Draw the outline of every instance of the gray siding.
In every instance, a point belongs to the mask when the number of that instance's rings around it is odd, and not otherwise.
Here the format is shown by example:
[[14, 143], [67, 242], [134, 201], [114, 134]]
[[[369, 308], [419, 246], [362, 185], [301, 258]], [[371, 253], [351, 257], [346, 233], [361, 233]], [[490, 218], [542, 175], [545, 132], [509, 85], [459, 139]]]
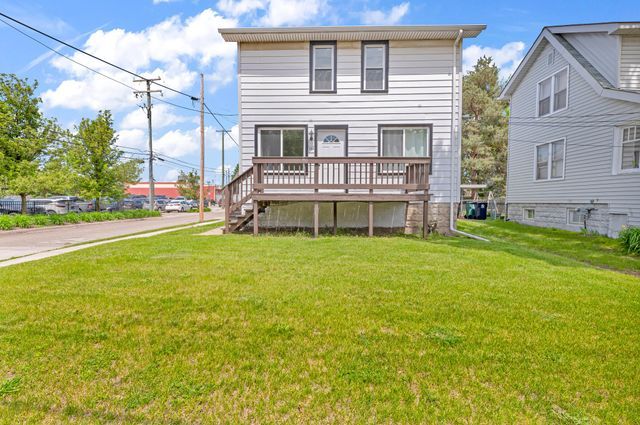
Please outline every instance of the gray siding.
[[640, 90], [640, 36], [621, 36], [620, 61], [620, 88], [631, 90]]
[[[592, 199], [595, 203], [608, 205], [608, 211], [629, 214], [629, 225], [640, 225], [640, 173], [613, 174], [614, 128], [618, 125], [627, 123], [633, 118], [637, 119], [640, 115], [640, 104], [600, 97], [572, 67], [569, 72], [569, 98], [568, 109], [544, 118], [536, 118], [536, 83], [569, 65], [557, 51], [555, 63], [548, 67], [546, 59], [551, 47], [547, 45], [535, 61], [511, 97], [511, 111], [512, 115], [509, 133], [509, 152], [507, 196], [509, 204], [589, 204]], [[534, 157], [536, 144], [554, 140], [566, 137], [565, 179], [553, 181], [534, 181]]]
[[619, 44], [618, 37], [609, 35], [606, 33], [569, 33], [563, 35], [590, 63], [594, 65], [603, 76], [614, 86], [618, 86], [618, 58]]
[[[241, 130], [241, 161], [243, 169], [249, 167], [254, 151], [255, 126], [266, 124], [293, 124], [308, 125], [311, 130], [314, 125], [348, 125], [348, 156], [378, 156], [378, 124], [433, 124], [433, 173], [431, 177], [432, 200], [436, 202], [449, 202], [451, 157], [451, 101], [453, 40], [439, 41], [390, 41], [389, 46], [389, 83], [388, 94], [360, 93], [361, 51], [359, 42], [337, 42], [337, 94], [309, 94], [309, 43], [242, 43], [239, 47], [239, 73]], [[461, 61], [459, 54], [457, 60], [460, 71]]]

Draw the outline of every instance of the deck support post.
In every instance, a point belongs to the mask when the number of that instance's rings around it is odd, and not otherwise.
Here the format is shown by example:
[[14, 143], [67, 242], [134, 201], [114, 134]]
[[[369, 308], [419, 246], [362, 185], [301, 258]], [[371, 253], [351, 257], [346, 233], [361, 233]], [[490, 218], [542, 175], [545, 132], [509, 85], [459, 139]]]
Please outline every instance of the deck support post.
[[319, 202], [314, 202], [313, 219], [313, 238], [317, 238], [319, 234]]
[[337, 235], [337, 202], [333, 202], [333, 234], [334, 236]]
[[373, 236], [373, 202], [370, 201], [368, 204], [368, 236], [371, 237]]
[[253, 201], [253, 235], [256, 236], [258, 235], [259, 231], [258, 214], [259, 216], [259, 205], [257, 201]]
[[428, 202], [424, 200], [423, 205], [423, 238], [427, 238], [428, 237], [429, 229], [428, 218], [429, 220], [428, 213]]

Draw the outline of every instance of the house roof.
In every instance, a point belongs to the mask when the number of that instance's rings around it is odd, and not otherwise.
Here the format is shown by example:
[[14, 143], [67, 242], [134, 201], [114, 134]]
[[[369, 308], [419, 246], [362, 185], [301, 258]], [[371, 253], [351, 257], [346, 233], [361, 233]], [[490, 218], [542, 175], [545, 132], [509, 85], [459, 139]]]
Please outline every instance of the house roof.
[[218, 30], [224, 40], [230, 42], [279, 42], [320, 41], [327, 40], [336, 41], [393, 40], [455, 40], [462, 29], [462, 38], [472, 38], [477, 36], [485, 29], [487, 25], [421, 25], [419, 26], [336, 26], [314, 27], [254, 28], [228, 28]]
[[509, 99], [537, 58], [542, 50], [549, 44], [554, 47], [600, 96], [640, 103], [640, 92], [625, 90], [617, 88], [600, 73], [597, 68], [582, 55], [563, 35], [568, 33], [587, 32], [606, 32], [610, 34], [621, 34], [621, 31], [637, 31], [640, 35], [640, 22], [620, 22], [616, 23], [581, 24], [547, 27], [543, 29], [514, 73], [510, 78], [499, 96], [500, 99]]

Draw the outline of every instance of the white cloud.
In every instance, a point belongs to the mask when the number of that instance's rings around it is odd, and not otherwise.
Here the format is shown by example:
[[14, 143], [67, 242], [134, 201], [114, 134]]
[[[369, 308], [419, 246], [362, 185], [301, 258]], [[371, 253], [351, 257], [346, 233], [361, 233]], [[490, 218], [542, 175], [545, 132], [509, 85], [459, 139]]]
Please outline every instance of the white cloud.
[[[237, 20], [223, 17], [211, 9], [206, 9], [197, 15], [184, 19], [174, 16], [138, 32], [132, 32], [120, 29], [94, 31], [82, 47], [88, 52], [144, 76], [160, 76], [164, 84], [185, 92], [197, 81], [198, 73], [190, 68], [205, 69], [206, 78], [222, 84], [232, 81], [235, 56], [235, 45], [225, 42], [218, 33], [218, 28], [237, 26]], [[131, 89], [118, 84], [92, 72], [61, 57], [51, 60], [54, 67], [70, 77], [55, 88], [44, 92], [42, 97], [47, 107], [81, 108], [121, 110], [136, 104]], [[133, 85], [131, 76], [79, 53], [74, 53], [73, 59], [131, 86]], [[165, 97], [176, 97], [175, 93], [165, 90]]]
[[300, 25], [313, 20], [320, 16], [326, 2], [322, 0], [270, 0], [265, 15], [257, 21], [260, 25], [271, 26], [296, 25]]
[[380, 10], [365, 10], [362, 14], [362, 23], [370, 25], [393, 25], [399, 23], [404, 16], [409, 12], [409, 2], [404, 2], [394, 6], [387, 12]]
[[165, 176], [163, 180], [166, 181], [170, 182], [171, 181], [177, 181], [177, 179], [179, 176], [180, 170], [176, 169], [169, 169], [165, 174]]
[[170, 3], [175, 2], [180, 0], [153, 0], [153, 4], [156, 5], [164, 3]]
[[131, 148], [138, 149], [144, 151], [148, 150], [147, 132], [140, 129], [131, 129], [127, 130], [122, 130], [118, 131], [118, 138], [117, 145], [121, 147]]
[[522, 60], [525, 52], [525, 43], [521, 41], [516, 41], [507, 43], [500, 48], [486, 47], [475, 45], [470, 45], [463, 50], [463, 70], [465, 73], [472, 70], [478, 59], [483, 56], [492, 57], [494, 62], [500, 70], [500, 79], [507, 79], [516, 69]]
[[256, 12], [258, 10], [266, 8], [266, 0], [220, 0], [217, 4], [218, 9], [223, 12], [227, 15], [235, 17]]
[[[188, 117], [172, 114], [171, 109], [168, 105], [160, 103], [152, 106], [152, 120], [153, 128], [157, 129], [182, 123], [190, 119]], [[148, 123], [146, 111], [141, 108], [138, 108], [128, 113], [122, 120], [120, 128], [127, 130], [134, 129], [141, 129], [147, 131]]]

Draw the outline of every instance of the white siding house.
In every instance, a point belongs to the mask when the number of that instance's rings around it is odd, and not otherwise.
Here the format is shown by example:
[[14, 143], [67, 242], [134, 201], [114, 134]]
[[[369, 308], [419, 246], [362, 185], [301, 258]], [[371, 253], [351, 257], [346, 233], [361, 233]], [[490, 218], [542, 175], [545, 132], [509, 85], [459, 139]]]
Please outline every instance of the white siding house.
[[640, 226], [640, 43], [640, 24], [628, 23], [577, 25], [545, 28], [505, 87], [500, 97], [510, 100], [510, 113], [507, 190], [508, 215], [509, 219], [529, 224], [576, 230], [586, 229], [614, 237], [623, 226]]
[[[254, 164], [254, 157], [267, 156], [346, 157], [422, 156], [431, 158], [430, 193], [430, 208], [440, 230], [448, 229], [449, 202], [458, 202], [459, 184], [459, 144], [461, 73], [461, 51], [463, 38], [477, 36], [485, 27], [481, 25], [453, 26], [267, 28], [224, 29], [220, 31], [225, 40], [238, 44], [238, 74], [241, 168], [248, 171]], [[261, 223], [268, 227], [277, 215], [280, 224], [287, 220], [311, 224], [310, 205], [280, 205], [267, 207]], [[403, 227], [406, 211], [404, 203], [377, 205], [374, 219], [377, 227]], [[340, 215], [343, 223], [366, 224], [366, 209], [345, 204]], [[330, 223], [330, 209], [328, 205], [320, 205], [320, 225]]]

